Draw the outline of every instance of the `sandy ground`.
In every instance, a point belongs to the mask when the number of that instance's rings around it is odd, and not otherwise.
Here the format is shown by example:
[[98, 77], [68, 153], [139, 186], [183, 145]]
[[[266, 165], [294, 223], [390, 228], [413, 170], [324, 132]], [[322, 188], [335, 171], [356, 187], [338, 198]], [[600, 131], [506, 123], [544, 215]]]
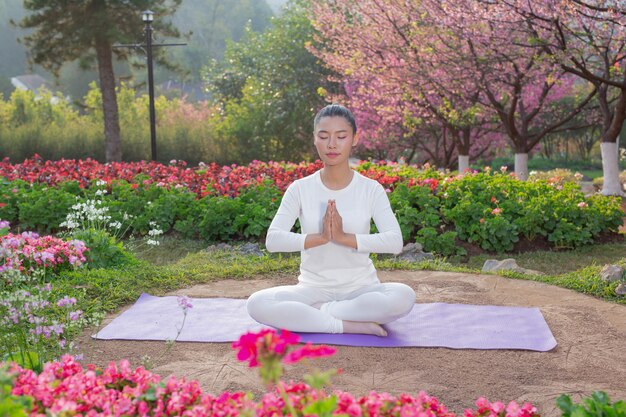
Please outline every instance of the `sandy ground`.
[[[536, 307], [540, 308], [558, 343], [556, 349], [545, 353], [511, 350], [457, 350], [445, 348], [368, 348], [339, 346], [336, 356], [287, 369], [286, 378], [299, 379], [317, 365], [320, 369], [341, 368], [344, 372], [333, 379], [333, 387], [361, 395], [373, 390], [395, 394], [406, 393], [415, 394], [421, 390], [437, 397], [451, 410], [460, 413], [482, 395], [491, 400], [533, 402], [544, 416], [560, 415], [554, 400], [562, 393], [567, 393], [578, 399], [596, 390], [606, 391], [613, 400], [626, 399], [626, 306], [610, 303], [568, 290], [530, 281], [509, 279], [497, 276], [421, 271], [379, 271], [380, 280], [406, 283], [416, 290], [418, 302], [438, 302]], [[244, 390], [259, 394], [263, 389], [255, 371], [238, 362], [229, 344], [177, 342], [168, 353], [164, 342], [128, 341], [104, 341], [90, 339], [90, 331], [81, 336], [80, 347], [86, 361], [100, 365], [126, 358], [135, 366], [140, 365], [142, 356], [149, 355], [154, 366], [153, 371], [163, 376], [174, 375], [198, 380], [206, 391], [216, 393], [226, 390]], [[242, 281], [228, 280], [192, 287], [172, 293], [194, 297], [210, 297], [223, 296], [244, 298], [256, 290], [280, 284], [296, 282], [292, 276]], [[109, 322], [116, 315], [110, 315], [103, 324]]]

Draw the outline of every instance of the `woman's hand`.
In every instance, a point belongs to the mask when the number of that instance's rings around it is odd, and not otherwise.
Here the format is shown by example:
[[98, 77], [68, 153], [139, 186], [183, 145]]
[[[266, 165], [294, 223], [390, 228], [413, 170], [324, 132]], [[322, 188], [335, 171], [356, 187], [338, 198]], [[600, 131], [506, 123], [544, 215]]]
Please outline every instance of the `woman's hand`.
[[332, 228], [333, 210], [334, 200], [329, 200], [327, 205], [325, 214], [323, 218], [322, 231], [321, 236], [328, 242], [332, 241]]
[[329, 200], [329, 204], [331, 217], [331, 240], [334, 241], [340, 240], [344, 234], [343, 228], [342, 219], [336, 207], [336, 202], [333, 200]]
[[331, 208], [331, 241], [340, 245], [347, 246], [356, 249], [357, 247], [356, 236], [353, 234], [346, 234], [343, 229], [342, 218], [338, 211], [336, 207], [336, 202], [333, 200], [329, 200], [329, 205]]

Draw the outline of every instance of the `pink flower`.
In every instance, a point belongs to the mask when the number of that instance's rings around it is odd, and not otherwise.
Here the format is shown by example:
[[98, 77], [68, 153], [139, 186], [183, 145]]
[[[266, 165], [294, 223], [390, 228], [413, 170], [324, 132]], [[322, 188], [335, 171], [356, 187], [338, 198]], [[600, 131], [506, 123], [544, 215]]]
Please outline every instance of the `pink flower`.
[[588, 207], [588, 204], [587, 203], [583, 201], [584, 202], [580, 202], [576, 205], [580, 208], [584, 208]]
[[501, 413], [505, 408], [503, 403], [501, 402], [493, 402], [491, 406], [492, 410], [497, 414]]
[[496, 216], [500, 215], [502, 211], [503, 210], [499, 208], [495, 208], [491, 211], [491, 215], [492, 214]]
[[192, 302], [190, 298], [186, 296], [178, 296], [177, 299], [178, 305], [184, 310], [182, 311], [186, 311], [189, 309], [193, 308], [193, 306]]

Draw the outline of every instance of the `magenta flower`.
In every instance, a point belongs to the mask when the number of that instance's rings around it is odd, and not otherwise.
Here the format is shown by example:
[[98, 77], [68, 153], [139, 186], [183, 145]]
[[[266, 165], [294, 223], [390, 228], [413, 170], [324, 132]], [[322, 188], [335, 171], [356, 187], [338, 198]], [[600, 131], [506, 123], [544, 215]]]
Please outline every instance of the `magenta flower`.
[[249, 361], [249, 367], [255, 367], [259, 365], [257, 358], [257, 346], [258, 334], [254, 333], [247, 333], [239, 337], [239, 341], [233, 342], [232, 347], [234, 349], [238, 349], [237, 356], [238, 361]]

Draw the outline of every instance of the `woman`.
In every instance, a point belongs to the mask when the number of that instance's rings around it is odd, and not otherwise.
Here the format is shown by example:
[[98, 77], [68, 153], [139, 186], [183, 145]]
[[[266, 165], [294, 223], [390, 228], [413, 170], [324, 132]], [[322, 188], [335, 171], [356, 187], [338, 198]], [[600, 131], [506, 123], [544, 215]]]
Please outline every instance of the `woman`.
[[[398, 283], [380, 283], [368, 253], [399, 253], [403, 245], [401, 232], [383, 187], [377, 181], [366, 178], [349, 167], [350, 150], [358, 143], [356, 123], [350, 111], [335, 103], [320, 110], [314, 120], [314, 143], [325, 167], [311, 175], [296, 181], [289, 186], [267, 233], [266, 246], [269, 252], [288, 252], [301, 251], [301, 272], [296, 285], [274, 287], [256, 292], [248, 299], [247, 308], [251, 317], [263, 324], [298, 332], [343, 333], [356, 333], [386, 336], [387, 332], [381, 325], [397, 319], [409, 313], [415, 301], [415, 293], [409, 286]], [[302, 234], [291, 231], [296, 219], [300, 220]], [[371, 218], [375, 223], [379, 233], [369, 234]]]

